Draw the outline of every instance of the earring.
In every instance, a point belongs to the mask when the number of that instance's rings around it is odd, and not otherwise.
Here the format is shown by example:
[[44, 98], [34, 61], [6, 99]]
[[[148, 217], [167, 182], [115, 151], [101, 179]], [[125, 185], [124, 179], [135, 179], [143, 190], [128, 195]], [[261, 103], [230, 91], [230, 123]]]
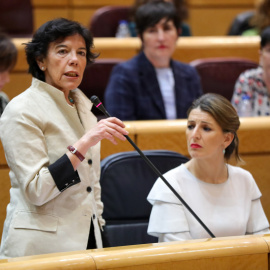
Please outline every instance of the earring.
[[41, 70], [44, 71], [44, 67], [42, 65]]
[[225, 154], [225, 149], [223, 149], [223, 154]]

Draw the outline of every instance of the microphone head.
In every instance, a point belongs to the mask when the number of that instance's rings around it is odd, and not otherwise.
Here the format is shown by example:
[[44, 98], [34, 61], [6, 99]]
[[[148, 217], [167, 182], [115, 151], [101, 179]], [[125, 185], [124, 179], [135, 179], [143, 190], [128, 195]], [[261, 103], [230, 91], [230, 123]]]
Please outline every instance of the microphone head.
[[101, 102], [97, 96], [95, 95], [93, 95], [90, 99], [92, 103], [96, 106], [101, 103]]

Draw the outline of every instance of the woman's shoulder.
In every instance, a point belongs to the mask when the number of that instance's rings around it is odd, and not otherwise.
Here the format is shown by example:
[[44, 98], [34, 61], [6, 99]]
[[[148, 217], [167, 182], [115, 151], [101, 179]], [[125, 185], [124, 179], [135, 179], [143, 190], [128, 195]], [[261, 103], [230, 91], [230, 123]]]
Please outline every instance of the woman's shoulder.
[[189, 77], [193, 79], [195, 76], [199, 78], [198, 72], [197, 71], [194, 67], [189, 64], [181, 62], [177, 60], [172, 60], [172, 65], [174, 72], [179, 73], [186, 76], [187, 77]]
[[255, 180], [250, 172], [240, 167], [236, 166], [228, 165], [229, 175], [232, 180], [233, 183], [239, 188], [254, 188], [252, 187], [257, 185], [256, 184]]
[[[171, 190], [165, 183], [161, 178], [158, 178], [151, 190], [147, 198], [152, 205], [155, 201], [160, 201], [172, 203], [180, 204], [179, 200], [177, 198], [172, 192]], [[185, 174], [186, 169], [183, 163], [182, 165], [170, 170], [163, 175], [166, 181], [171, 185], [173, 189], [180, 194], [181, 194], [181, 183], [180, 183]]]
[[231, 165], [228, 164], [229, 175], [236, 178], [237, 179], [242, 178], [246, 179], [250, 179], [254, 180], [254, 179], [251, 173], [248, 171], [240, 167]]
[[257, 198], [261, 196], [261, 193], [258, 188], [255, 180], [250, 172], [240, 167], [229, 165], [228, 164], [229, 175], [231, 182], [235, 187], [235, 189], [239, 192], [250, 192], [253, 199]]
[[258, 66], [257, 68], [249, 69], [241, 73], [239, 77], [241, 83], [242, 80], [248, 80], [250, 83], [250, 79], [256, 79], [254, 80], [261, 79], [262, 79], [263, 71], [262, 67]]

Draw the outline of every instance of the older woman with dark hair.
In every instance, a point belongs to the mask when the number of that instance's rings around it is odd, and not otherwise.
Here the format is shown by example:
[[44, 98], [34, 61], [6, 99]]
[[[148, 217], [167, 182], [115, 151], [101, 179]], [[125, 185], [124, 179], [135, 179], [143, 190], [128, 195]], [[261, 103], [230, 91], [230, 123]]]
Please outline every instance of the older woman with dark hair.
[[148, 3], [139, 7], [135, 18], [138, 34], [142, 42], [142, 52], [130, 60], [116, 66], [113, 70], [105, 92], [105, 104], [109, 113], [123, 120], [145, 120], [186, 118], [186, 112], [193, 100], [199, 97], [202, 93], [199, 76], [195, 69], [189, 65], [171, 59], [175, 49], [178, 38], [179, 22], [179, 18], [176, 9], [172, 3], [157, 0]]
[[41, 26], [34, 35], [32, 41], [26, 44], [26, 53], [30, 72], [33, 76], [32, 85], [25, 91], [13, 99], [8, 105], [1, 118], [0, 125], [0, 134], [10, 172], [11, 183], [10, 202], [7, 208], [7, 215], [4, 226], [0, 253], [2, 258], [78, 250], [103, 247], [102, 233], [104, 222], [102, 217], [103, 205], [101, 201], [99, 180], [100, 172], [100, 143], [101, 139], [107, 139], [116, 144], [115, 137], [124, 140], [127, 133], [124, 129], [124, 125], [119, 119], [113, 118], [104, 119], [98, 122], [96, 118], [91, 111], [92, 103], [77, 87], [81, 82], [86, 64], [93, 61], [96, 56], [90, 50], [93, 46], [93, 40], [88, 30], [76, 22], [60, 18], [48, 22]]
[[[187, 128], [186, 133], [188, 150], [191, 158], [188, 162], [168, 172], [164, 176], [175, 189], [215, 236], [219, 237], [269, 233], [269, 224], [262, 207], [260, 200], [261, 194], [252, 175], [242, 168], [230, 165], [226, 162], [233, 156], [239, 161], [238, 147], [239, 143], [237, 133], [240, 123], [237, 113], [229, 101], [220, 95], [212, 94], [205, 94], [194, 102], [188, 111]], [[167, 241], [208, 238], [209, 234], [190, 213], [160, 179], [158, 179], [149, 194], [148, 199], [153, 206], [148, 229], [148, 233], [158, 237], [160, 242]]]
[[8, 96], [2, 91], [2, 89], [6, 83], [8, 83], [10, 79], [9, 74], [10, 76], [10, 72], [14, 67], [16, 63], [17, 57], [17, 50], [14, 44], [10, 38], [9, 36], [4, 33], [0, 33], [0, 117], [9, 100]]

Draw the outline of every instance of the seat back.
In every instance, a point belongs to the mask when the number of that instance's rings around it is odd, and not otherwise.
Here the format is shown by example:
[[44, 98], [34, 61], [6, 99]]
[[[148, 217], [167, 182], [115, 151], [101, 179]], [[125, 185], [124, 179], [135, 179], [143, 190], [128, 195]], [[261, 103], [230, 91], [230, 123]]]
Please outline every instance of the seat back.
[[252, 27], [250, 24], [250, 20], [254, 15], [254, 11], [246, 11], [237, 15], [234, 19], [230, 26], [228, 31], [228, 35], [240, 35], [245, 31], [252, 28]]
[[[91, 64], [86, 67], [82, 81], [79, 87], [89, 99], [93, 95], [97, 95], [102, 102], [104, 101], [104, 95], [108, 81], [109, 81], [110, 75], [112, 70], [115, 65], [123, 61], [122, 59], [118, 59], [114, 58], [110, 59], [104, 59], [97, 59], [94, 64]], [[95, 115], [99, 117], [103, 116], [101, 112], [97, 109], [94, 107], [92, 110]]]
[[115, 36], [117, 29], [120, 20], [126, 20], [128, 21], [130, 14], [130, 7], [128, 6], [106, 6], [97, 10], [93, 15], [89, 25], [89, 28], [94, 37], [115, 37]]
[[241, 73], [246, 70], [258, 67], [257, 63], [247, 59], [239, 58], [206, 58], [204, 59], [198, 59], [191, 62], [190, 61], [190, 65], [194, 66], [200, 75], [202, 88], [204, 93], [216, 93], [221, 95], [225, 97], [229, 100], [231, 100], [233, 94], [234, 88], [236, 81]]
[[[104, 211], [103, 216], [106, 221], [105, 230], [108, 236], [111, 246], [120, 246], [140, 244], [157, 242], [157, 238], [151, 236], [147, 234], [148, 223], [151, 210], [151, 205], [146, 199], [154, 183], [158, 177], [135, 150], [131, 152], [124, 152], [111, 155], [101, 161], [101, 176], [100, 180], [101, 188], [101, 198], [104, 204]], [[165, 150], [151, 150], [143, 152], [162, 174], [188, 161], [188, 158], [178, 153]]]
[[6, 1], [2, 0], [4, 1], [0, 1], [0, 29], [12, 37], [28, 37], [32, 36], [34, 27], [33, 26], [33, 11], [32, 7], [31, 0], [10, 0]]

